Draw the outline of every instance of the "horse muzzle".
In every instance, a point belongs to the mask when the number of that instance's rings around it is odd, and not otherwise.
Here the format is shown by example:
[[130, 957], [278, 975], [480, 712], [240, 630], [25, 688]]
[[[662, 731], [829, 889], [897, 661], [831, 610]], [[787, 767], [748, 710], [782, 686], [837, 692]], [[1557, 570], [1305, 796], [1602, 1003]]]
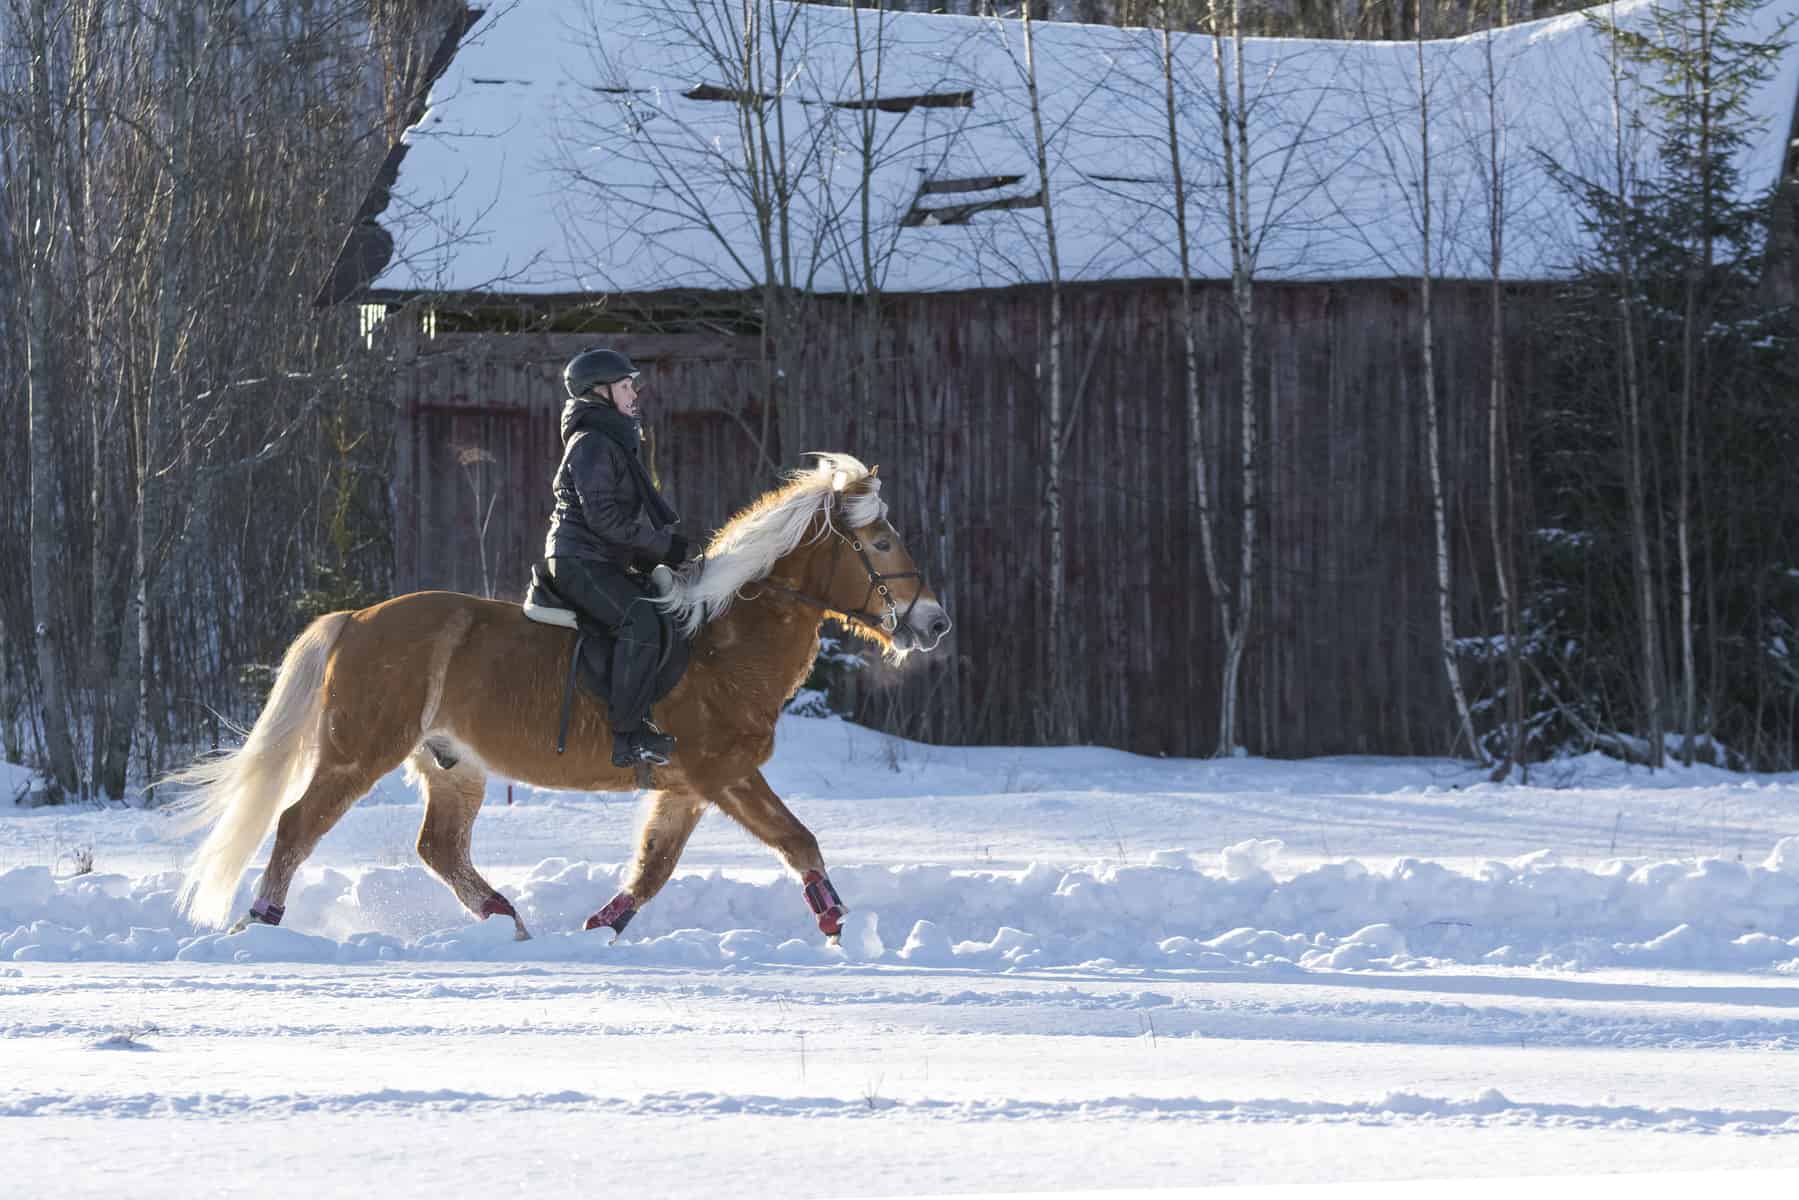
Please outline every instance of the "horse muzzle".
[[[937, 648], [954, 626], [940, 603], [933, 601], [922, 601], [914, 605], [905, 624], [896, 632], [906, 634], [908, 644], [901, 644], [902, 649], [929, 652]], [[896, 636], [896, 643], [901, 642], [900, 638]]]

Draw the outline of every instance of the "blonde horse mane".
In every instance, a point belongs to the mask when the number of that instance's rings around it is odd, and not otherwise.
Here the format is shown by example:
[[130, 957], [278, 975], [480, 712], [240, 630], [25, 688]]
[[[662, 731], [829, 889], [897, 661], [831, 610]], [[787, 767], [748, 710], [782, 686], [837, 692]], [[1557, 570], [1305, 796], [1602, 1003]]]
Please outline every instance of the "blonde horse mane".
[[[673, 587], [658, 600], [689, 635], [727, 611], [743, 586], [766, 578], [777, 561], [800, 545], [818, 515], [841, 511], [844, 532], [882, 520], [888, 510], [879, 495], [880, 480], [861, 462], [851, 455], [817, 452], [815, 465], [790, 472], [785, 485], [767, 493], [735, 516], [712, 537], [702, 561], [677, 574]], [[826, 534], [822, 522], [813, 534], [814, 540]]]

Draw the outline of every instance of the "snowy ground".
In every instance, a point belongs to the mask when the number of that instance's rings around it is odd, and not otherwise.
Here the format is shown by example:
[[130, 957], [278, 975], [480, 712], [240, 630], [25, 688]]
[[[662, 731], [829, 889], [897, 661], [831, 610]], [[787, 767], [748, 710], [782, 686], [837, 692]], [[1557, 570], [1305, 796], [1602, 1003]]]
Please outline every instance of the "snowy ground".
[[[635, 818], [632, 797], [553, 795], [495, 784], [476, 832], [476, 858], [540, 935], [524, 946], [467, 919], [409, 852], [419, 806], [394, 778], [335, 829], [294, 890], [286, 926], [230, 937], [192, 929], [172, 912], [172, 891], [186, 846], [158, 813], [0, 809], [0, 1193], [190, 1196], [265, 1188], [410, 1196], [468, 1188], [559, 1195], [614, 1186], [745, 1196], [900, 1194], [1786, 1167], [1799, 1159], [1799, 782], [1702, 770], [1651, 775], [1593, 759], [1537, 771], [1530, 785], [1491, 786], [1452, 761], [1339, 759], [1304, 762], [1147, 760], [1102, 750], [943, 749], [903, 743], [840, 722], [788, 719], [770, 779], [819, 835], [853, 917], [842, 951], [820, 946], [797, 890], [759, 846], [715, 814], [701, 827], [679, 877], [614, 946], [572, 930], [615, 889]], [[90, 850], [94, 873], [70, 875]]]

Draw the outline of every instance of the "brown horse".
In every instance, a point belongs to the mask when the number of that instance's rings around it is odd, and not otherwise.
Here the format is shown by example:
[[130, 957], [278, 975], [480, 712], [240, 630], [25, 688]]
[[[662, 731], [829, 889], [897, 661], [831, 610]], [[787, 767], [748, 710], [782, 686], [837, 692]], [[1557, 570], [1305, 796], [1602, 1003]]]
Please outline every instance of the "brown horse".
[[[194, 823], [212, 826], [190, 868], [180, 902], [195, 923], [218, 926], [228, 921], [241, 875], [272, 826], [277, 836], [255, 901], [240, 923], [278, 923], [295, 873], [328, 830], [385, 774], [404, 763], [422, 784], [425, 811], [416, 847], [423, 861], [473, 914], [511, 916], [520, 939], [530, 936], [511, 903], [485, 880], [470, 861], [471, 832], [490, 772], [540, 786], [584, 790], [628, 790], [633, 775], [610, 762], [610, 734], [602, 707], [583, 692], [576, 696], [564, 754], [555, 747], [574, 632], [527, 619], [519, 605], [442, 592], [421, 592], [317, 619], [288, 649], [269, 700], [241, 748], [172, 776], [168, 782], [193, 786]], [[798, 876], [822, 932], [835, 939], [845, 910], [828, 878], [817, 840], [772, 790], [758, 769], [771, 757], [777, 715], [812, 668], [822, 619], [833, 615], [895, 656], [936, 648], [951, 624], [888, 521], [875, 473], [847, 455], [820, 455], [816, 467], [796, 472], [717, 532], [703, 558], [680, 573], [658, 601], [693, 635], [690, 668], [657, 709], [661, 725], [679, 739], [672, 763], [659, 769], [625, 889], [586, 923], [618, 930], [665, 885], [707, 805], [715, 805], [776, 851]]]

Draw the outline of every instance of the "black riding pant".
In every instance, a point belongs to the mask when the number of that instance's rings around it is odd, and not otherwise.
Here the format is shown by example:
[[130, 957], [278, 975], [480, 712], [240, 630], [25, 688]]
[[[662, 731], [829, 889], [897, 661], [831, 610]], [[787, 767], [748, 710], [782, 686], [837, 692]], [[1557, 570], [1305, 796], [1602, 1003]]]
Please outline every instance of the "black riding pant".
[[545, 560], [556, 593], [589, 620], [598, 622], [613, 632], [616, 639], [610, 666], [610, 703], [612, 727], [618, 733], [640, 731], [650, 708], [661, 655], [661, 630], [654, 604], [636, 578], [613, 564], [576, 558], [554, 557]]

